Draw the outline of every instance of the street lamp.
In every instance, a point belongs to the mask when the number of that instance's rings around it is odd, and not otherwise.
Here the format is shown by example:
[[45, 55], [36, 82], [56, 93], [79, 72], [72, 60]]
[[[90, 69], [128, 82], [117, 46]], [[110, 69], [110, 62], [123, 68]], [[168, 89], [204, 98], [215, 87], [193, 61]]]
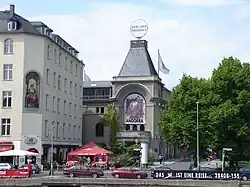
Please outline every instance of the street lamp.
[[222, 171], [224, 171], [225, 155], [226, 151], [232, 151], [232, 148], [223, 148], [222, 151]]
[[54, 147], [54, 139], [53, 141], [54, 137], [54, 132], [53, 134], [54, 129], [54, 125], [52, 125], [52, 128], [50, 132], [51, 136], [51, 159], [50, 174], [52, 177], [53, 173], [53, 164], [54, 160], [53, 162]]
[[200, 165], [199, 150], [199, 102], [198, 101], [196, 102], [197, 108], [197, 122], [196, 127], [197, 131], [196, 129], [197, 133], [197, 154], [196, 152], [197, 156], [197, 167], [199, 171], [200, 169]]

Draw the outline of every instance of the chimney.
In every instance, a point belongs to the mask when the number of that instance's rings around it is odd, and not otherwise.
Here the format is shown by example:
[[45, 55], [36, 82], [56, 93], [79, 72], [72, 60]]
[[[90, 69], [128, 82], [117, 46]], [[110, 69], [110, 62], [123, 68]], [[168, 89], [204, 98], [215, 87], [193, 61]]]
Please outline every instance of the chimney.
[[10, 11], [13, 15], [15, 12], [15, 5], [11, 4], [10, 7]]

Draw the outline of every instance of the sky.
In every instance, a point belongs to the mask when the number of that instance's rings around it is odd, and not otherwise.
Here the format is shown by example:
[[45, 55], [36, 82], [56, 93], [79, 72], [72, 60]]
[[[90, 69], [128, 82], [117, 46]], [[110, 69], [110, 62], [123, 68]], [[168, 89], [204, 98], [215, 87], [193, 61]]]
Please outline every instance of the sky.
[[224, 57], [234, 56], [244, 62], [250, 62], [250, 0], [73, 0], [69, 1], [49, 0], [38, 1], [24, 0], [0, 0], [0, 6], [1, 10], [9, 9], [9, 4], [16, 4], [16, 13], [31, 21], [42, 21], [52, 29], [80, 52], [79, 57], [85, 64], [85, 70], [87, 75], [93, 80], [112, 80], [112, 76], [117, 76], [129, 50], [130, 40], [135, 39], [130, 32], [131, 23], [138, 18], [146, 20], [148, 24], [148, 33], [143, 39], [148, 40], [148, 49], [157, 70], [157, 51], [159, 50], [163, 61], [166, 67], [170, 69], [170, 75], [159, 74], [163, 82], [167, 88], [171, 89], [176, 86], [184, 73], [196, 77], [208, 78]]

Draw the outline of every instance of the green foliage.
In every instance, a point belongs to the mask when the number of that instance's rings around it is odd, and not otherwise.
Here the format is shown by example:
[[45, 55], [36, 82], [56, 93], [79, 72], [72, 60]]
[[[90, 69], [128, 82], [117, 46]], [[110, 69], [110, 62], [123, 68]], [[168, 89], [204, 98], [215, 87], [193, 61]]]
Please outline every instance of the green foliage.
[[159, 125], [166, 141], [185, 148], [189, 150], [194, 150], [196, 146], [196, 133], [197, 107], [196, 102], [199, 101], [199, 126], [201, 153], [202, 153], [208, 148], [212, 148], [220, 154], [222, 147], [228, 147], [233, 148], [233, 152], [230, 155], [232, 159], [247, 159], [248, 152], [250, 151], [250, 146], [249, 142], [250, 138], [250, 67], [249, 63], [242, 63], [237, 59], [230, 57], [222, 60], [218, 68], [213, 71], [211, 79], [202, 79], [194, 78], [190, 76], [184, 75], [179, 84], [174, 88], [169, 102], [169, 106], [167, 110], [163, 112]]
[[124, 143], [123, 142], [117, 141], [117, 142], [113, 144], [109, 147], [111, 147], [111, 150], [114, 154], [115, 155], [125, 154], [126, 152], [126, 148]]
[[116, 108], [115, 109], [115, 105], [111, 104], [113, 105], [109, 105], [109, 106], [106, 113], [105, 113], [103, 118], [102, 121], [104, 125], [109, 127], [110, 139], [110, 143], [111, 145], [116, 143], [116, 134], [119, 129], [119, 120]]

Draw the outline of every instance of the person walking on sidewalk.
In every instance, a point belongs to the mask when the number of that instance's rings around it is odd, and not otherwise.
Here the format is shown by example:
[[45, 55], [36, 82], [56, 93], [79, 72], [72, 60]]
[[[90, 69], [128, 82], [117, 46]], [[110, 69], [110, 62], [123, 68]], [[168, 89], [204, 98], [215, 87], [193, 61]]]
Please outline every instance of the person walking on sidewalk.
[[159, 159], [158, 157], [160, 164], [162, 164], [163, 158], [163, 156], [161, 155], [159, 155]]
[[32, 170], [32, 166], [30, 162], [28, 160], [28, 166], [27, 164], [29, 175], [30, 178], [31, 176]]

